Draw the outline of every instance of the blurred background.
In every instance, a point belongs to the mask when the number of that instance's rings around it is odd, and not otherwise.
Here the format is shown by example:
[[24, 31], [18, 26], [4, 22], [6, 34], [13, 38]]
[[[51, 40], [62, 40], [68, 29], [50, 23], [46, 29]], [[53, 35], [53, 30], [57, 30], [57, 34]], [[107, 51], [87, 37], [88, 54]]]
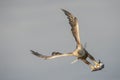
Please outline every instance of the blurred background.
[[[120, 27], [120, 0], [0, 0], [0, 80], [105, 80], [103, 79], [110, 80], [120, 80], [120, 64], [119, 60], [120, 54]], [[80, 26], [80, 32], [81, 40], [82, 44], [88, 43], [86, 48], [96, 59], [104, 62], [105, 66], [103, 70], [95, 72], [91, 72], [88, 66], [81, 61], [74, 64], [69, 64], [76, 58], [72, 57], [59, 58], [55, 59], [46, 61], [38, 58], [31, 54], [30, 50], [33, 50], [45, 55], [50, 55], [54, 51], [62, 52], [65, 53], [70, 52], [74, 50], [76, 46], [76, 44], [71, 32], [71, 28], [68, 22], [67, 18], [61, 10], [62, 8], [68, 10], [78, 18]]]

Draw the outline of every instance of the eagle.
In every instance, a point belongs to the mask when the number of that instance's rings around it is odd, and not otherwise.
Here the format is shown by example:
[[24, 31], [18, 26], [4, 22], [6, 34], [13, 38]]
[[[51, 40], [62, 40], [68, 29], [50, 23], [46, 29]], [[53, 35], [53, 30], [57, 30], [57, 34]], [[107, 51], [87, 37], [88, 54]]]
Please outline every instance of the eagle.
[[[43, 58], [45, 60], [54, 59], [55, 58], [69, 56], [73, 56], [77, 58], [71, 63], [74, 63], [80, 60], [84, 62], [84, 63], [88, 65], [91, 71], [96, 71], [100, 70], [104, 68], [104, 64], [99, 60], [100, 61], [96, 61], [94, 57], [85, 49], [85, 46], [84, 48], [80, 40], [79, 30], [79, 26], [77, 17], [73, 16], [70, 12], [64, 9], [61, 9], [67, 17], [70, 25], [71, 27], [71, 31], [76, 42], [76, 46], [75, 50], [74, 50], [71, 52], [66, 53], [56, 52], [52, 52], [50, 56], [44, 55], [32, 50], [31, 51], [32, 54], [40, 58]], [[90, 58], [88, 59], [92, 61], [88, 61], [87, 57], [88, 58]]]

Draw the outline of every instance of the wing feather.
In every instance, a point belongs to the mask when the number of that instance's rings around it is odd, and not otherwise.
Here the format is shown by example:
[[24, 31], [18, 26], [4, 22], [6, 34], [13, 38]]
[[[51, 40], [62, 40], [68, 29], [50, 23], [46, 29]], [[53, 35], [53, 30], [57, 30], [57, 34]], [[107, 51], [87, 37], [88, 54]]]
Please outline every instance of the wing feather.
[[69, 23], [71, 26], [71, 30], [74, 37], [76, 41], [77, 45], [77, 47], [80, 47], [80, 42], [79, 29], [78, 21], [76, 17], [75, 17], [69, 12], [63, 9], [62, 10], [65, 14], [67, 17], [69, 21]]
[[40, 58], [42, 58], [46, 60], [48, 59], [52, 59], [60, 57], [69, 56], [73, 56], [73, 54], [71, 53], [65, 54], [59, 53], [61, 54], [56, 54], [49, 56], [43, 55], [39, 53], [32, 50], [31, 49], [32, 54]]

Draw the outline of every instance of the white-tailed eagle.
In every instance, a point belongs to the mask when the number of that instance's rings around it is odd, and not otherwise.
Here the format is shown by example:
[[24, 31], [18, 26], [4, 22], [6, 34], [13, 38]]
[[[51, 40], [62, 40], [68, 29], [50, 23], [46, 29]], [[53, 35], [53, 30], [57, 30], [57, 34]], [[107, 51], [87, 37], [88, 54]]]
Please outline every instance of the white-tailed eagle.
[[[67, 10], [63, 9], [62, 10], [65, 14], [67, 17], [69, 21], [70, 27], [71, 25], [71, 29], [74, 39], [75, 37], [76, 45], [76, 49], [74, 51], [67, 53], [53, 52], [52, 53], [50, 56], [47, 56], [39, 53], [32, 50], [31, 49], [32, 54], [36, 55], [37, 57], [42, 58], [46, 60], [47, 60], [60, 57], [67, 56], [74, 56], [77, 58], [71, 63], [77, 62], [75, 61], [81, 60], [90, 67], [91, 71], [95, 71], [100, 70], [104, 68], [104, 64], [102, 62], [98, 61], [96, 61], [94, 57], [90, 54], [88, 52], [83, 46], [80, 40], [79, 29], [78, 19], [69, 12]], [[93, 64], [86, 59], [88, 58], [95, 64]]]

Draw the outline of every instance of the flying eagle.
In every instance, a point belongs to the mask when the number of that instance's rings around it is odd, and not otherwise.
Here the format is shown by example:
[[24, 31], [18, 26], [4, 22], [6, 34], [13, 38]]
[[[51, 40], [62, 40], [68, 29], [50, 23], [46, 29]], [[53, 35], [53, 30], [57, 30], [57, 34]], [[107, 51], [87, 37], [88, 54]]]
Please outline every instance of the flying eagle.
[[[88, 52], [83, 46], [81, 43], [80, 38], [79, 32], [79, 28], [78, 19], [69, 12], [67, 10], [63, 9], [62, 10], [65, 14], [67, 17], [69, 21], [70, 27], [71, 25], [71, 29], [74, 39], [75, 37], [76, 45], [76, 49], [72, 52], [67, 53], [53, 52], [52, 53], [50, 56], [47, 56], [39, 53], [32, 50], [31, 49], [32, 54], [33, 54], [38, 57], [41, 58], [45, 59], [46, 60], [47, 60], [60, 57], [69, 56], [74, 56], [77, 58], [71, 63], [74, 63], [78, 61], [79, 60], [81, 60], [90, 67], [91, 71], [96, 71], [100, 70], [104, 68], [104, 64], [100, 61], [96, 61], [94, 57], [90, 54]], [[93, 64], [86, 59], [89, 58], [93, 63]]]

